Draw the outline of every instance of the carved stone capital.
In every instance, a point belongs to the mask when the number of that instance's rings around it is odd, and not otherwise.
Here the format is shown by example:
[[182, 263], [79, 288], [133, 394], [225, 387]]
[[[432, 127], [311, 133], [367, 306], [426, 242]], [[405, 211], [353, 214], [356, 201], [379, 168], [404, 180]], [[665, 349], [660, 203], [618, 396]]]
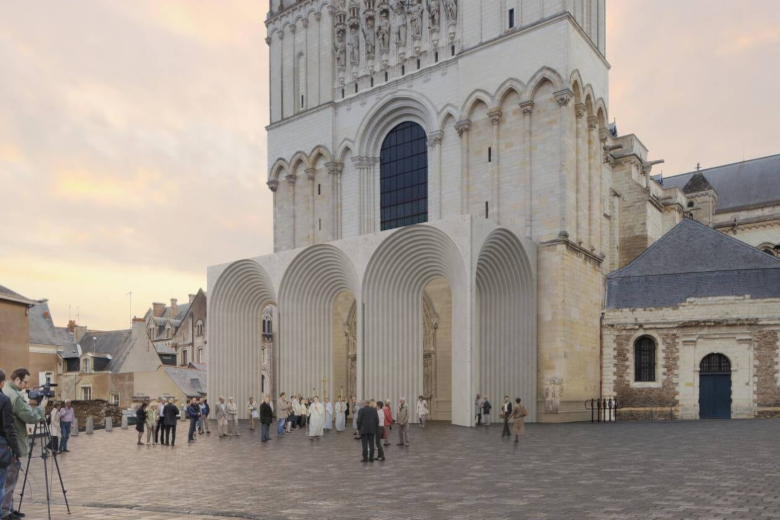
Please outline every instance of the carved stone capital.
[[589, 129], [594, 130], [598, 128], [598, 118], [595, 116], [589, 116], [587, 120], [588, 126]]
[[532, 113], [535, 105], [533, 101], [524, 101], [526, 102], [522, 102], [518, 105], [521, 107], [522, 111], [525, 116], [530, 116]]
[[342, 162], [332, 161], [325, 164], [329, 175], [338, 175], [342, 174], [344, 165]]
[[585, 114], [587, 113], [587, 109], [586, 105], [582, 103], [579, 103], [575, 105], [575, 110], [576, 118], [578, 119], [582, 119]]
[[267, 181], [267, 185], [270, 190], [271, 191], [275, 193], [277, 191], [279, 184], [278, 180], [274, 179]]
[[276, 33], [280, 41], [284, 39], [284, 31], [282, 30], [280, 30]]
[[312, 168], [308, 168], [303, 172], [307, 175], [306, 176], [309, 181], [314, 181], [315, 176], [316, 172], [316, 169]]
[[487, 114], [491, 121], [492, 125], [498, 125], [502, 116], [502, 112], [500, 108], [496, 107], [488, 111], [488, 114]]
[[297, 176], [293, 174], [288, 174], [285, 178], [290, 185], [293, 186], [295, 185], [297, 180]]
[[270, 45], [272, 41], [273, 40], [269, 37], [266, 37], [265, 40], [266, 44], [270, 46]]
[[609, 129], [606, 127], [604, 127], [599, 129], [599, 135], [600, 141], [605, 144], [610, 134], [609, 133]]
[[571, 100], [574, 96], [573, 92], [569, 89], [563, 89], [553, 93], [556, 100], [561, 108], [568, 106]]
[[428, 134], [428, 146], [433, 150], [437, 145], [441, 143], [444, 133], [441, 131], [436, 131]]
[[307, 28], [308, 26], [309, 21], [308, 18], [303, 18], [302, 21], [303, 28]]
[[462, 137], [464, 133], [469, 131], [471, 125], [471, 121], [469, 120], [463, 120], [455, 123], [455, 128], [458, 134], [458, 135]]
[[[315, 21], [320, 22], [321, 18], [321, 12], [317, 11], [319, 12], [316, 12], [314, 16], [315, 16]], [[329, 6], [330, 9], [333, 6]]]
[[295, 34], [297, 29], [297, 25], [293, 24], [291, 24], [288, 26], [291, 33], [294, 34]]

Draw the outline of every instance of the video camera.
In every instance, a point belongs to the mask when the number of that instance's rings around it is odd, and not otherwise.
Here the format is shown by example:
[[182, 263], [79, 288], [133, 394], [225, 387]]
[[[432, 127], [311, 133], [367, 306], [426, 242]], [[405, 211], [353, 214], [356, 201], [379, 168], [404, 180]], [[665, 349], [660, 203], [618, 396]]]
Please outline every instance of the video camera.
[[55, 391], [50, 388], [58, 385], [53, 383], [48, 382], [44, 384], [46, 385], [38, 386], [33, 388], [28, 391], [28, 396], [30, 400], [40, 401], [43, 397], [51, 398], [55, 398]]

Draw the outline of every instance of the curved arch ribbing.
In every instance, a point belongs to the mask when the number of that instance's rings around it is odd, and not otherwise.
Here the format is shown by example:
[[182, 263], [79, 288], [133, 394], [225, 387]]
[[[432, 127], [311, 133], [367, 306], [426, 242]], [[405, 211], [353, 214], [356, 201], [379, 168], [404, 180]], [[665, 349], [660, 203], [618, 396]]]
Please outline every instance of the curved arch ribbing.
[[488, 396], [495, 406], [491, 415], [496, 419], [504, 395], [509, 395], [513, 399], [520, 396], [529, 414], [527, 420], [534, 421], [536, 416], [536, 367], [537, 363], [535, 285], [531, 264], [521, 243], [509, 230], [501, 228], [493, 231], [484, 242], [478, 258], [476, 271], [477, 311], [479, 319], [479, 377], [481, 391]]
[[[362, 375], [361, 396], [368, 398], [390, 398], [396, 403], [401, 396], [409, 401], [412, 420], [417, 421], [415, 402], [423, 389], [423, 358], [422, 297], [425, 286], [435, 278], [442, 277], [447, 280], [452, 291], [453, 311], [453, 396], [453, 402], [468, 402], [459, 395], [456, 383], [462, 376], [458, 375], [470, 370], [468, 311], [468, 284], [463, 258], [454, 242], [442, 230], [426, 225], [416, 225], [395, 232], [374, 252], [369, 262], [364, 279], [363, 290], [365, 339], [362, 350], [363, 356], [358, 355], [358, 373]], [[468, 410], [453, 406], [453, 423], [468, 424]]]
[[329, 244], [321, 244], [307, 248], [297, 256], [286, 271], [281, 283], [279, 303], [280, 325], [275, 358], [278, 377], [277, 390], [308, 395], [314, 388], [318, 394], [322, 389], [321, 379], [328, 378], [328, 396], [333, 397], [333, 303], [338, 294], [344, 291], [351, 291], [356, 298], [360, 295], [358, 276], [350, 259], [341, 249]]
[[262, 365], [262, 312], [267, 305], [275, 303], [275, 296], [270, 276], [259, 264], [251, 260], [241, 260], [232, 264], [219, 276], [209, 300], [209, 319], [208, 338], [210, 349], [208, 393], [212, 403], [218, 403], [218, 396], [233, 397], [237, 404], [240, 418], [246, 418], [246, 410], [243, 404], [251, 394], [257, 398], [262, 391], [260, 373]]

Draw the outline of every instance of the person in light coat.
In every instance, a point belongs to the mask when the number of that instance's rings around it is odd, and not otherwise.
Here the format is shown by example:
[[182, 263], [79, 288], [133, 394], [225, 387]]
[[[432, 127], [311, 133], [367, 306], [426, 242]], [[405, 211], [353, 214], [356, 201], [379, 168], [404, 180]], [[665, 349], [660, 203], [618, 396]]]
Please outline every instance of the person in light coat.
[[255, 430], [255, 419], [259, 418], [258, 411], [258, 405], [252, 396], [250, 396], [247, 405], [247, 410], [250, 423], [250, 430]]
[[333, 426], [333, 414], [334, 412], [333, 405], [328, 398], [325, 398], [324, 401], [325, 414], [325, 418], [324, 429], [328, 430], [332, 430]]
[[409, 409], [403, 396], [399, 401], [399, 408], [396, 417], [396, 424], [398, 425], [399, 435], [399, 446], [409, 446], [408, 435], [409, 413]]
[[426, 420], [428, 413], [428, 407], [427, 402], [421, 394], [418, 399], [417, 408], [417, 413], [419, 417], [420, 421], [419, 425], [421, 428], [425, 428]]
[[362, 408], [362, 403], [358, 403], [356, 396], [352, 396], [352, 405], [353, 421], [354, 437], [356, 441], [361, 439], [358, 426], [358, 416], [360, 408]]
[[232, 436], [234, 435], [239, 436], [241, 435], [238, 430], [237, 407], [234, 402], [233, 397], [229, 397], [226, 407], [228, 422], [228, 435]]
[[513, 421], [512, 430], [512, 434], [515, 435], [515, 443], [519, 443], [519, 436], [524, 434], [524, 418], [529, 414], [521, 403], [521, 399], [516, 397], [516, 403], [512, 410], [510, 417]]
[[339, 396], [338, 400], [335, 406], [336, 420], [336, 430], [340, 432], [345, 430], [346, 416], [346, 412], [347, 406], [342, 396]]
[[223, 396], [219, 396], [219, 401], [216, 406], [216, 416], [219, 435], [219, 439], [227, 436], [228, 426], [228, 420], [227, 405]]
[[154, 433], [155, 427], [159, 418], [159, 407], [157, 403], [153, 403], [147, 411], [146, 420], [145, 418], [146, 428], [146, 445], [148, 446], [152, 444], [152, 440], [156, 445], [156, 440], [154, 437]]
[[314, 396], [310, 405], [307, 411], [309, 417], [308, 426], [308, 433], [310, 440], [314, 441], [315, 439], [319, 440], [322, 436], [324, 432], [325, 413], [325, 409], [319, 401], [317, 396]]
[[60, 412], [62, 404], [56, 401], [50, 414], [50, 429], [51, 443], [49, 446], [53, 453], [57, 453], [59, 445], [59, 440], [61, 437], [61, 429]]

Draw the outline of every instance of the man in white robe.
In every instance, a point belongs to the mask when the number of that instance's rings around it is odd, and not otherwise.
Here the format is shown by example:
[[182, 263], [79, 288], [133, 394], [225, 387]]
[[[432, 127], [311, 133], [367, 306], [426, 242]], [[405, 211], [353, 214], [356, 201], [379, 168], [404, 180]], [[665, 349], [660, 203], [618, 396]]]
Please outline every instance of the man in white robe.
[[309, 429], [308, 433], [310, 440], [319, 439], [323, 434], [323, 427], [325, 419], [325, 410], [323, 406], [319, 401], [316, 395], [310, 405], [308, 410], [309, 416], [308, 423]]
[[324, 401], [325, 415], [324, 429], [331, 430], [333, 427], [333, 406], [329, 399], [325, 397]]
[[336, 414], [336, 431], [345, 431], [346, 411], [346, 404], [343, 399], [343, 397], [339, 396], [339, 400], [336, 404], [335, 410]]

